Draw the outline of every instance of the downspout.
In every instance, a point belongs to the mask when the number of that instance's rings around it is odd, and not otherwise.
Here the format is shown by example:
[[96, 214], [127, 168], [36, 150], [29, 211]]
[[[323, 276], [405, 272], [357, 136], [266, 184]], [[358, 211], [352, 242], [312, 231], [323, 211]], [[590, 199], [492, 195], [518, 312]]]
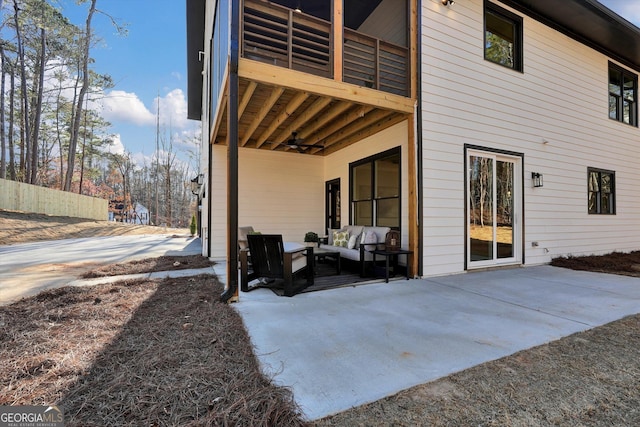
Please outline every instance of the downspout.
[[213, 200], [211, 191], [213, 183], [212, 172], [213, 161], [212, 160], [212, 148], [213, 144], [207, 139], [208, 153], [208, 182], [207, 187], [204, 191], [208, 191], [208, 197], [206, 193], [204, 196], [207, 201], [207, 247], [207, 257], [210, 258], [211, 256], [212, 218], [213, 209], [212, 208], [212, 204]]
[[418, 75], [417, 84], [417, 98], [418, 106], [417, 105], [416, 119], [417, 164], [416, 165], [417, 171], [418, 223], [418, 276], [422, 278], [424, 269], [423, 264], [423, 245], [424, 241], [423, 228], [423, 222], [424, 218], [423, 211], [423, 202], [424, 198], [423, 189], [423, 155], [422, 112], [422, 98], [423, 94], [422, 87], [422, 29], [422, 0], [418, 0], [417, 29], [418, 44], [417, 49], [417, 70]]
[[239, 55], [239, 30], [240, 26], [239, 17], [239, 7], [240, 1], [231, 1], [231, 11], [230, 34], [231, 38], [230, 53], [229, 88], [227, 105], [228, 151], [227, 168], [228, 172], [227, 207], [228, 220], [227, 225], [227, 285], [224, 292], [220, 295], [220, 300], [225, 303], [237, 296], [238, 286], [238, 157], [238, 103], [239, 81], [238, 73]]

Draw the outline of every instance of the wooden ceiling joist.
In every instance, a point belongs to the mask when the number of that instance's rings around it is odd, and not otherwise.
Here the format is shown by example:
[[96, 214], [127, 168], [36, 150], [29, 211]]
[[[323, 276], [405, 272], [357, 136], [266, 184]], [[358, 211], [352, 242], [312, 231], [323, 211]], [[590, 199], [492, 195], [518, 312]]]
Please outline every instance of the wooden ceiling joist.
[[321, 131], [314, 134], [304, 142], [310, 144], [319, 144], [326, 138], [348, 125], [361, 118], [374, 109], [373, 107], [369, 106], [363, 107], [359, 106], [351, 109], [347, 114], [342, 116], [325, 127], [323, 127]]
[[248, 128], [246, 129], [241, 141], [240, 146], [244, 147], [249, 140], [253, 135], [254, 132], [262, 122], [270, 111], [273, 106], [277, 101], [283, 93], [285, 89], [282, 87], [274, 87], [271, 92], [270, 96], [262, 106], [259, 111], [255, 116]]
[[[310, 148], [303, 151], [305, 155], [326, 155], [357, 142], [407, 118], [415, 105], [415, 100], [379, 91], [287, 69], [243, 60], [239, 71], [240, 79], [238, 101], [239, 116], [238, 121], [239, 147], [299, 152], [285, 143], [296, 131], [297, 137], [304, 140], [304, 144], [321, 145], [325, 148]], [[223, 97], [221, 113], [216, 116], [215, 126], [210, 136], [210, 141], [215, 144], [227, 144], [228, 125], [227, 121], [226, 98]]]
[[349, 103], [341, 102], [334, 105], [321, 115], [317, 116], [313, 120], [306, 122], [305, 126], [299, 129], [299, 138], [306, 138], [310, 135], [315, 132], [323, 126], [333, 120], [338, 116], [346, 111], [353, 106]]
[[[333, 100], [330, 98], [320, 98], [306, 110], [295, 119], [281, 132], [275, 140], [276, 144], [271, 147], [272, 150], [276, 148], [277, 144], [281, 144], [283, 142], [295, 131], [305, 123], [311, 120]], [[303, 134], [299, 134], [299, 138], [304, 138]]]
[[258, 85], [257, 83], [252, 81], [249, 84], [243, 95], [240, 103], [238, 109], [238, 117], [240, 121], [244, 112], [246, 108], [249, 103], [254, 92]]
[[298, 108], [309, 96], [309, 94], [305, 92], [298, 92], [282, 110], [274, 120], [273, 119], [267, 128], [256, 141], [256, 148], [260, 148], [273, 133], [282, 124], [291, 116], [295, 113]]
[[322, 144], [326, 149], [358, 132], [367, 127], [371, 126], [377, 122], [393, 114], [395, 112], [383, 110], [372, 110], [362, 117], [353, 121], [349, 124], [330, 134], [330, 136], [324, 138], [324, 143]]
[[[364, 139], [392, 126], [408, 119], [406, 115], [395, 113], [393, 113], [381, 120], [370, 126], [368, 126], [360, 130], [348, 137], [332, 145], [324, 151], [323, 155], [328, 155]], [[314, 154], [313, 152], [309, 154]]]

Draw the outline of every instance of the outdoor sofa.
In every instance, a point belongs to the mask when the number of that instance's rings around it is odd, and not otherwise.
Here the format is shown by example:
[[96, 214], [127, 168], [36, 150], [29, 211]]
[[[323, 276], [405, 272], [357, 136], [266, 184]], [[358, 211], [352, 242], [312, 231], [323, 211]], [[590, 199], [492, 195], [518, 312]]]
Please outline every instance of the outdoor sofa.
[[347, 225], [338, 230], [334, 229], [329, 229], [327, 243], [322, 243], [319, 247], [339, 252], [342, 259], [349, 260], [358, 263], [360, 275], [364, 278], [366, 262], [373, 262], [373, 256], [370, 252], [376, 249], [384, 249], [386, 234], [390, 231], [390, 227], [370, 226], [361, 226]]

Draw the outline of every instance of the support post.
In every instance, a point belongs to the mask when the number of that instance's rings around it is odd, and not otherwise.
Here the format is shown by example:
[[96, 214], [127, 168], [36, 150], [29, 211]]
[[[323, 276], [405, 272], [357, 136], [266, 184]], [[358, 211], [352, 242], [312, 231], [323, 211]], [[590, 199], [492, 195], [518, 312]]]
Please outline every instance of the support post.
[[239, 30], [240, 26], [239, 17], [239, 1], [231, 1], [231, 28], [230, 65], [227, 103], [227, 125], [228, 129], [227, 140], [227, 180], [227, 212], [228, 216], [227, 231], [227, 286], [220, 298], [222, 302], [238, 301], [238, 227], [238, 143], [238, 107], [239, 79], [238, 75], [239, 51]]

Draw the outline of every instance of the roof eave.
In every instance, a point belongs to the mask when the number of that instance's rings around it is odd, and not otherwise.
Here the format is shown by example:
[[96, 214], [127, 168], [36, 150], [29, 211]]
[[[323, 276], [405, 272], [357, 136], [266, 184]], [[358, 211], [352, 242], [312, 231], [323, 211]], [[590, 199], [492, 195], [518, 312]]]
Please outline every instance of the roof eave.
[[186, 0], [187, 45], [187, 103], [188, 105], [187, 118], [194, 120], [201, 120], [202, 116], [202, 93], [203, 89], [202, 60], [202, 55], [200, 52], [204, 52], [204, 41], [206, 0]]
[[625, 19], [595, 0], [564, 0], [560, 2], [556, 0], [500, 0], [505, 4], [512, 7], [529, 16], [598, 51], [627, 66], [640, 70], [640, 29]]

